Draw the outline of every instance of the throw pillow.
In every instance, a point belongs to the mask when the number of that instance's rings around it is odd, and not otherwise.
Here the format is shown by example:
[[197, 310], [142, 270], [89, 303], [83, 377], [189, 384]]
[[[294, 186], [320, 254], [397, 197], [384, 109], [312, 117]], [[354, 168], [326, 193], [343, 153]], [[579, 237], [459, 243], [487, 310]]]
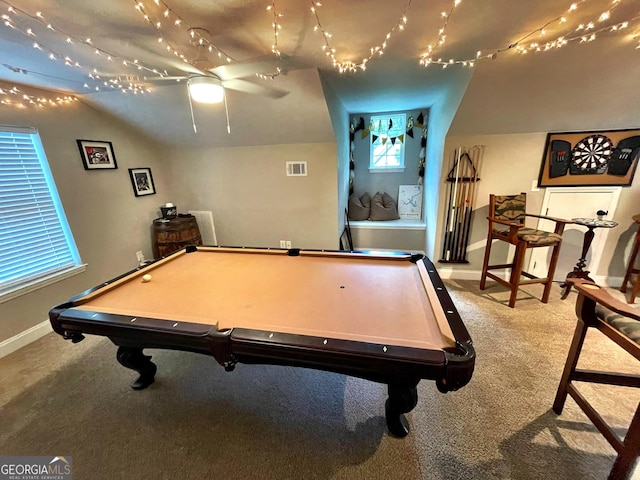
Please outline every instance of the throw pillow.
[[348, 204], [348, 219], [355, 221], [368, 220], [370, 213], [371, 199], [368, 193], [364, 193], [360, 198], [354, 193], [349, 197]]
[[397, 208], [397, 203], [391, 196], [386, 193], [377, 192], [371, 200], [371, 209], [369, 217], [369, 220], [374, 221], [385, 221], [399, 219]]

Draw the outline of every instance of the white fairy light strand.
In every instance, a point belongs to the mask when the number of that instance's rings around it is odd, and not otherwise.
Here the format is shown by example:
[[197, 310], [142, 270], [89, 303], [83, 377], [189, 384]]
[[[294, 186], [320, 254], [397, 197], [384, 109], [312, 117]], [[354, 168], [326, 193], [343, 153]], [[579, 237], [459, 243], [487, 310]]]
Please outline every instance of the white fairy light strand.
[[[199, 45], [207, 49], [208, 52], [216, 54], [218, 58], [229, 64], [237, 62], [237, 60], [209, 39], [207, 35], [202, 34], [205, 30], [191, 25], [174, 9], [169, 6], [164, 0], [153, 0], [153, 4], [158, 8], [158, 12], [152, 14], [151, 10], [146, 8], [142, 1], [134, 0], [135, 8], [152, 27], [157, 31], [166, 31], [165, 25], [185, 30], [191, 38], [191, 45]], [[171, 45], [164, 37], [159, 36], [157, 40], [158, 44], [165, 45], [164, 49], [184, 62], [197, 68], [199, 68], [192, 59], [190, 59], [176, 48]], [[281, 28], [277, 19], [283, 16], [275, 12], [275, 3], [272, 3], [272, 9], [274, 13], [274, 29], [276, 37], [275, 46], [272, 46], [272, 51], [277, 50], [277, 31]], [[280, 74], [280, 68], [276, 72], [268, 74], [255, 74], [261, 78], [270, 79]]]
[[267, 11], [272, 13], [273, 16], [272, 27], [274, 31], [274, 42], [272, 46], [271, 51], [278, 57], [282, 56], [279, 50], [278, 45], [278, 41], [279, 31], [282, 27], [279, 21], [279, 19], [283, 17], [283, 15], [277, 12], [276, 9], [275, 2], [273, 2], [267, 7]]
[[[567, 16], [578, 10], [579, 6], [587, 2], [589, 0], [581, 0], [571, 4], [565, 13], [547, 22], [506, 47], [493, 50], [488, 53], [478, 51], [474, 59], [457, 60], [453, 59], [445, 60], [441, 58], [434, 60], [430, 55], [430, 51], [420, 56], [420, 64], [426, 67], [432, 64], [441, 65], [443, 69], [451, 65], [460, 65], [473, 67], [476, 61], [487, 59], [495, 59], [498, 54], [509, 50], [513, 50], [523, 54], [530, 52], [542, 52], [563, 47], [570, 42], [577, 41], [581, 43], [595, 41], [598, 33], [607, 32], [617, 32], [627, 28], [634, 21], [640, 19], [640, 15], [613, 25], [606, 25], [596, 28], [596, 24], [605, 22], [610, 19], [612, 11], [621, 4], [623, 0], [612, 0], [610, 8], [601, 13], [597, 20], [580, 24], [574, 31], [575, 35], [564, 35], [543, 44], [533, 42], [525, 46], [520, 44], [535, 34], [544, 35], [546, 28], [555, 23], [563, 24], [567, 22]], [[640, 48], [640, 44], [635, 48]]]
[[[66, 37], [66, 43], [70, 45], [77, 44], [92, 48], [97, 56], [106, 56], [108, 61], [121, 60], [125, 66], [135, 66], [138, 70], [143, 69], [151, 71], [154, 70], [141, 64], [136, 60], [130, 60], [122, 58], [94, 45], [90, 38], [82, 39], [69, 34], [47, 22], [41, 11], [32, 15], [18, 8], [5, 0], [0, 1], [8, 6], [8, 13], [0, 16], [5, 27], [10, 28], [28, 37], [37, 38], [34, 27], [28, 23], [34, 21], [38, 24], [44, 25], [46, 29]], [[77, 69], [84, 70], [87, 76], [95, 82], [93, 87], [85, 83], [84, 88], [100, 91], [102, 87], [117, 88], [124, 92], [145, 93], [144, 86], [131, 84], [126, 87], [113, 80], [103, 80], [96, 68], [84, 67], [77, 61], [73, 60], [70, 56], [59, 53], [34, 39], [32, 47], [47, 53], [48, 58], [53, 61], [62, 60], [66, 66]], [[19, 28], [20, 22], [25, 25]]]
[[318, 12], [318, 8], [323, 4], [319, 1], [311, 0], [311, 11], [314, 15], [316, 20], [316, 25], [314, 31], [320, 31], [323, 36], [324, 44], [322, 47], [324, 54], [332, 60], [333, 67], [341, 73], [347, 72], [354, 73], [360, 70], [364, 71], [368, 62], [375, 56], [382, 56], [392, 35], [397, 30], [403, 31], [408, 20], [407, 16], [407, 12], [413, 0], [408, 1], [400, 18], [386, 35], [384, 41], [380, 44], [370, 48], [369, 56], [365, 57], [358, 63], [347, 61], [339, 61], [336, 56], [336, 49], [332, 47], [329, 40], [332, 36], [323, 26], [320, 20]]
[[431, 56], [433, 52], [436, 48], [441, 46], [445, 43], [446, 37], [446, 30], [451, 16], [456, 7], [460, 4], [462, 0], [455, 0], [449, 12], [443, 11], [440, 16], [444, 18], [444, 24], [440, 29], [438, 33], [438, 38], [435, 44], [437, 46], [429, 45], [427, 48], [427, 52], [422, 54], [420, 58], [420, 64], [425, 66], [432, 62]]
[[630, 23], [640, 18], [640, 14], [630, 19], [611, 25], [606, 25], [596, 28], [596, 24], [605, 22], [611, 18], [611, 11], [621, 4], [622, 0], [613, 0], [612, 5], [609, 9], [601, 13], [597, 20], [586, 23], [582, 23], [574, 30], [574, 34], [569, 36], [561, 36], [554, 40], [541, 44], [533, 42], [527, 46], [517, 46], [516, 49], [519, 53], [525, 54], [531, 51], [538, 52], [546, 51], [563, 47], [570, 42], [576, 41], [583, 43], [594, 41], [599, 33], [608, 32], [618, 32], [629, 27]]
[[[237, 61], [221, 48], [202, 35], [199, 30], [191, 25], [163, 0], [153, 0], [153, 2], [158, 8], [163, 10], [158, 14], [166, 20], [160, 20], [152, 16], [145, 8], [144, 4], [140, 1], [134, 0], [136, 10], [140, 12], [144, 19], [157, 31], [164, 30], [163, 24], [167, 24], [176, 28], [184, 29], [191, 37], [193, 42], [202, 45], [211, 53], [216, 52], [217, 56], [228, 63]], [[173, 54], [186, 63], [193, 64], [186, 56], [170, 45], [164, 37], [158, 37], [158, 43], [166, 45], [165, 50]]]
[[[13, 88], [8, 89], [0, 87], [0, 105], [4, 106], [13, 107], [20, 109], [25, 109], [29, 107], [34, 107], [40, 109], [68, 105], [78, 101], [76, 97], [70, 95], [58, 96], [51, 98], [40, 96], [29, 95], [21, 92], [21, 90], [16, 86], [11, 87]], [[15, 97], [14, 101], [11, 96]]]
[[[279, 20], [285, 15], [277, 12], [275, 2], [274, 0], [271, 4], [266, 7], [267, 12], [273, 13], [272, 27], [274, 32], [274, 42], [271, 48], [272, 53], [279, 59], [281, 58], [281, 53], [279, 49], [279, 31], [283, 28]], [[256, 73], [256, 77], [263, 79], [274, 79], [281, 74], [282, 71], [280, 67], [276, 67], [275, 71], [271, 73]]]

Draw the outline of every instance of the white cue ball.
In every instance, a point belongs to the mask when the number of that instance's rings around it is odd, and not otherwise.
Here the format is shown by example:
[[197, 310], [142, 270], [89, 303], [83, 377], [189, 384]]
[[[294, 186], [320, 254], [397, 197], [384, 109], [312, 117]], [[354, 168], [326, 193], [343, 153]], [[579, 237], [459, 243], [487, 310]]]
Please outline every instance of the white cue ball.
[[149, 274], [145, 274], [142, 278], [142, 281], [145, 282], [150, 282], [152, 278], [153, 277]]

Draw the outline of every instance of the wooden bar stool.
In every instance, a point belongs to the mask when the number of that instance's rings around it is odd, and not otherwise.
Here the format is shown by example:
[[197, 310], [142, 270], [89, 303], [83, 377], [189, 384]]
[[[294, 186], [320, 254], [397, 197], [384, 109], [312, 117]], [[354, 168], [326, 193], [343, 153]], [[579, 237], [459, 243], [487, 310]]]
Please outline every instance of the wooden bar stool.
[[[546, 304], [549, 298], [565, 225], [572, 222], [567, 220], [551, 217], [526, 213], [526, 193], [516, 195], [505, 195], [501, 196], [490, 194], [488, 219], [489, 223], [487, 240], [481, 276], [480, 289], [484, 291], [487, 278], [492, 279], [511, 290], [508, 306], [514, 308], [519, 286], [540, 283], [544, 285], [544, 289], [541, 301]], [[552, 253], [546, 278], [539, 278], [530, 273], [523, 270], [526, 250], [539, 247], [550, 247]], [[509, 264], [490, 264], [490, 253], [493, 240], [497, 240], [509, 243], [516, 247], [515, 255]], [[555, 222], [555, 227], [553, 232], [539, 230], [525, 226], [526, 217], [549, 220]], [[511, 271], [508, 281], [490, 271], [495, 269], [506, 269]], [[526, 280], [521, 279], [526, 276]]]
[[[587, 331], [601, 332], [614, 343], [613, 348], [621, 348], [640, 362], [640, 311], [615, 298], [604, 289], [583, 279], [570, 279], [578, 292], [576, 311], [578, 320], [561, 379], [553, 405], [553, 411], [558, 415], [562, 413], [567, 396], [571, 397], [615, 450], [617, 455], [609, 475], [609, 480], [626, 480], [631, 478], [640, 454], [640, 402], [638, 403], [624, 438], [621, 437], [607, 417], [608, 412], [596, 409], [596, 404], [587, 398], [588, 390], [581, 388], [587, 383], [635, 388], [640, 388], [640, 375], [614, 371], [586, 370], [578, 367]], [[584, 356], [588, 356], [594, 352], [587, 348]]]
[[621, 292], [626, 293], [628, 283], [630, 283], [631, 289], [631, 293], [628, 299], [628, 303], [634, 303], [636, 297], [640, 291], [640, 268], [634, 268], [640, 248], [640, 214], [631, 217], [638, 225], [638, 229], [636, 233], [634, 244], [629, 260], [627, 271], [621, 288]]

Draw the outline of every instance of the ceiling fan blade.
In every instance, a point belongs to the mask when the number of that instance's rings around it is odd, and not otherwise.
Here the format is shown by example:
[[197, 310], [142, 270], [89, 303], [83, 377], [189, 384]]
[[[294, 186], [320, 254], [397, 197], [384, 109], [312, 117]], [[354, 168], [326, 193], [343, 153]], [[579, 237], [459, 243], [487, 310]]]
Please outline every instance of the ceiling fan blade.
[[286, 96], [290, 92], [270, 86], [255, 83], [245, 80], [239, 79], [223, 80], [222, 84], [224, 88], [252, 94], [256, 94], [276, 99]]
[[184, 81], [188, 80], [189, 76], [186, 75], [182, 76], [159, 77], [145, 77], [144, 80], [145, 83], [156, 84], [166, 84], [172, 82], [177, 82]]
[[276, 73], [278, 67], [284, 71], [305, 68], [303, 63], [295, 60], [291, 57], [284, 55], [278, 58], [273, 55], [268, 55], [244, 62], [220, 65], [208, 70], [224, 80], [228, 80], [253, 76], [257, 74], [270, 75]]

